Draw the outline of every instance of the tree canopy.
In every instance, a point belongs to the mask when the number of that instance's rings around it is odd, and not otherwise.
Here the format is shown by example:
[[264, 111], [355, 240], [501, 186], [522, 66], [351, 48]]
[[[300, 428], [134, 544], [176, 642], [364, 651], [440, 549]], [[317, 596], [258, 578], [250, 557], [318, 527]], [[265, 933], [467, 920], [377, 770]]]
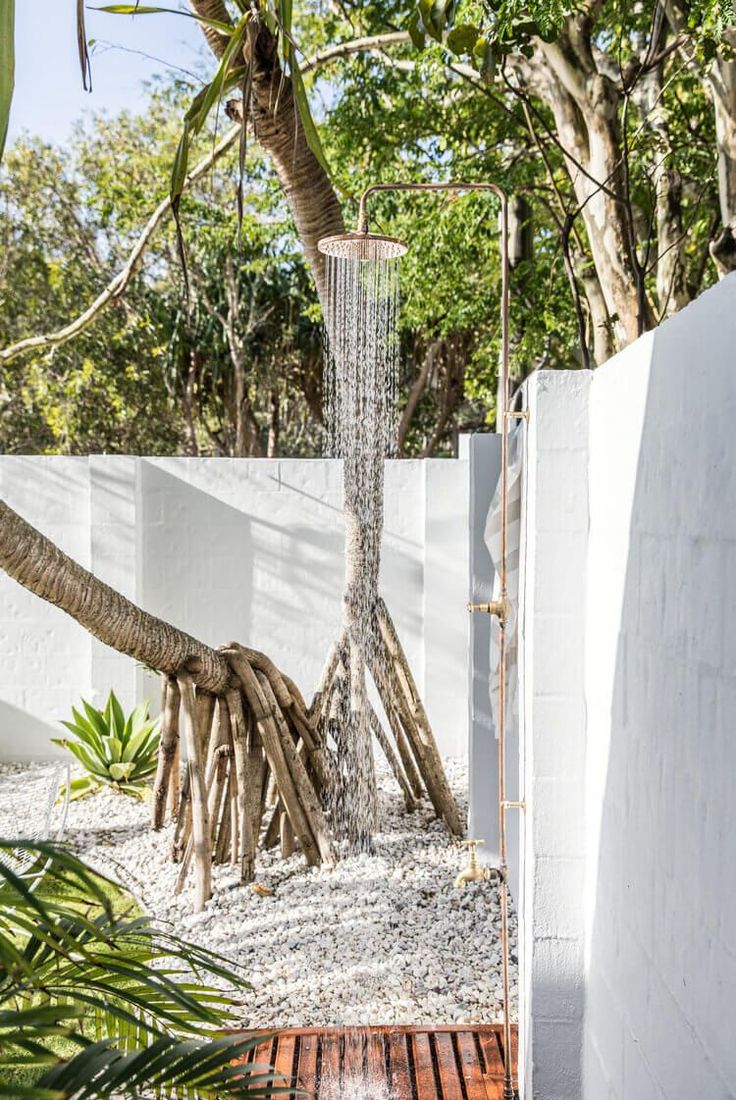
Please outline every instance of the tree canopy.
[[[495, 180], [513, 196], [512, 355], [516, 382], [538, 367], [595, 366], [736, 266], [736, 69], [733, 12], [723, 0], [584, 3], [378, 2], [255, 6], [216, 0], [190, 0], [214, 58], [215, 77], [201, 88], [168, 79], [152, 90], [149, 108], [141, 117], [98, 118], [62, 151], [28, 140], [7, 151], [0, 179], [1, 267], [0, 446], [8, 450], [102, 450], [236, 454], [316, 454], [321, 439], [320, 308], [324, 275], [316, 241], [354, 222], [360, 191], [373, 182], [462, 179]], [[486, 197], [434, 198], [389, 194], [372, 206], [374, 225], [411, 243], [402, 271], [402, 454], [451, 452], [456, 431], [493, 424], [498, 346], [499, 263], [495, 207]], [[157, 233], [128, 288], [73, 340], [6, 359], [6, 350], [30, 334], [53, 331], [75, 316], [121, 268], [155, 201], [169, 192], [182, 229], [189, 283], [187, 296], [172, 225]], [[243, 128], [216, 168], [188, 184], [187, 173], [223, 128], [225, 112]]]

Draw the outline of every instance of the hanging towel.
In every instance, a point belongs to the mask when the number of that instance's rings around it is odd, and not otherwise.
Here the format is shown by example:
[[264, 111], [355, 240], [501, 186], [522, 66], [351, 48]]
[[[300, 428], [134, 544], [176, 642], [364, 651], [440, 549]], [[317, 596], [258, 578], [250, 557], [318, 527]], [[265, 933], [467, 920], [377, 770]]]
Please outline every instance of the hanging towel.
[[[518, 638], [517, 625], [518, 613], [522, 467], [523, 461], [523, 422], [517, 421], [509, 432], [508, 455], [509, 460], [508, 485], [507, 578], [507, 592], [509, 607], [506, 625], [507, 682], [506, 687], [506, 718], [508, 727], [518, 721]], [[500, 476], [490, 507], [484, 533], [484, 540], [493, 563], [495, 572], [493, 591], [493, 600], [500, 599], [501, 593], [499, 571], [501, 556], [501, 481]], [[494, 616], [491, 623], [490, 696], [491, 711], [497, 738], [499, 727], [499, 622]]]

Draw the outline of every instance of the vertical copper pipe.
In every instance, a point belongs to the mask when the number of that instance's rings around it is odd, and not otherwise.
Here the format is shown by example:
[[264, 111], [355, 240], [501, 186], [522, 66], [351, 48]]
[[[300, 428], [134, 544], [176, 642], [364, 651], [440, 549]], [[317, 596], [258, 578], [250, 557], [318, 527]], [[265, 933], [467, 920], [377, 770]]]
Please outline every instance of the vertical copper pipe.
[[501, 239], [502, 273], [501, 313], [502, 341], [500, 364], [501, 380], [498, 388], [497, 429], [500, 416], [501, 446], [501, 551], [499, 569], [501, 614], [499, 618], [499, 721], [498, 744], [499, 852], [499, 897], [500, 901], [504, 1044], [504, 1077], [503, 1100], [514, 1100], [511, 1047], [509, 956], [508, 927], [508, 877], [506, 823], [507, 802], [506, 793], [506, 685], [507, 677], [506, 610], [508, 599], [508, 507], [509, 449], [508, 445], [509, 413], [508, 407], [509, 373], [509, 272], [508, 243], [508, 205], [505, 194], [501, 201]]

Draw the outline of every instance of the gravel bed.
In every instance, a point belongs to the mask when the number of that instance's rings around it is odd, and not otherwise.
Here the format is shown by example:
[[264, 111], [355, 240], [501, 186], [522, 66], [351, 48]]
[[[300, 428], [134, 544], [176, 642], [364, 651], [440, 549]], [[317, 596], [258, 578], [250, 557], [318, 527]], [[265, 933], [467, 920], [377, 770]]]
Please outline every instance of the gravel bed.
[[[106, 790], [70, 805], [64, 838], [89, 861], [130, 888], [151, 915], [163, 925], [238, 962], [255, 988], [240, 1011], [244, 1026], [270, 1027], [339, 1025], [489, 1023], [501, 1020], [500, 920], [497, 890], [491, 881], [454, 889], [454, 877], [467, 858], [426, 808], [407, 815], [390, 775], [379, 773], [382, 827], [373, 854], [344, 857], [333, 870], [307, 868], [298, 854], [284, 861], [275, 853], [259, 854], [258, 881], [274, 890], [273, 896], [258, 896], [250, 886], [241, 886], [230, 867], [214, 868], [214, 896], [203, 914], [192, 914], [190, 889], [175, 898], [173, 891], [178, 869], [168, 859], [172, 829], [153, 833], [148, 826], [148, 806]], [[0, 773], [0, 830], [32, 781], [38, 766], [2, 765]], [[467, 786], [464, 764], [450, 759], [445, 762], [454, 791], [464, 806]], [[511, 915], [512, 982], [516, 983], [516, 921]]]

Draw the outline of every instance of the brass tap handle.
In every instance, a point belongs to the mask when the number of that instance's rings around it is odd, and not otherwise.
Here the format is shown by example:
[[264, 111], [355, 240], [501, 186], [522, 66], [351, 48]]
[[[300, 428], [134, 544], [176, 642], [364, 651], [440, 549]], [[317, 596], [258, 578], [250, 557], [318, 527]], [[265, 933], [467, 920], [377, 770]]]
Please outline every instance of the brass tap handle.
[[508, 616], [509, 607], [507, 599], [500, 599], [489, 602], [481, 603], [470, 602], [466, 605], [468, 613], [479, 612], [489, 614], [497, 618], [500, 622], [504, 622]]
[[468, 839], [460, 842], [460, 847], [467, 847], [469, 850], [468, 866], [458, 874], [455, 880], [456, 889], [464, 886], [469, 882], [484, 880], [488, 878], [488, 873], [486, 868], [481, 868], [478, 863], [477, 856], [477, 846], [486, 842], [480, 839]]

